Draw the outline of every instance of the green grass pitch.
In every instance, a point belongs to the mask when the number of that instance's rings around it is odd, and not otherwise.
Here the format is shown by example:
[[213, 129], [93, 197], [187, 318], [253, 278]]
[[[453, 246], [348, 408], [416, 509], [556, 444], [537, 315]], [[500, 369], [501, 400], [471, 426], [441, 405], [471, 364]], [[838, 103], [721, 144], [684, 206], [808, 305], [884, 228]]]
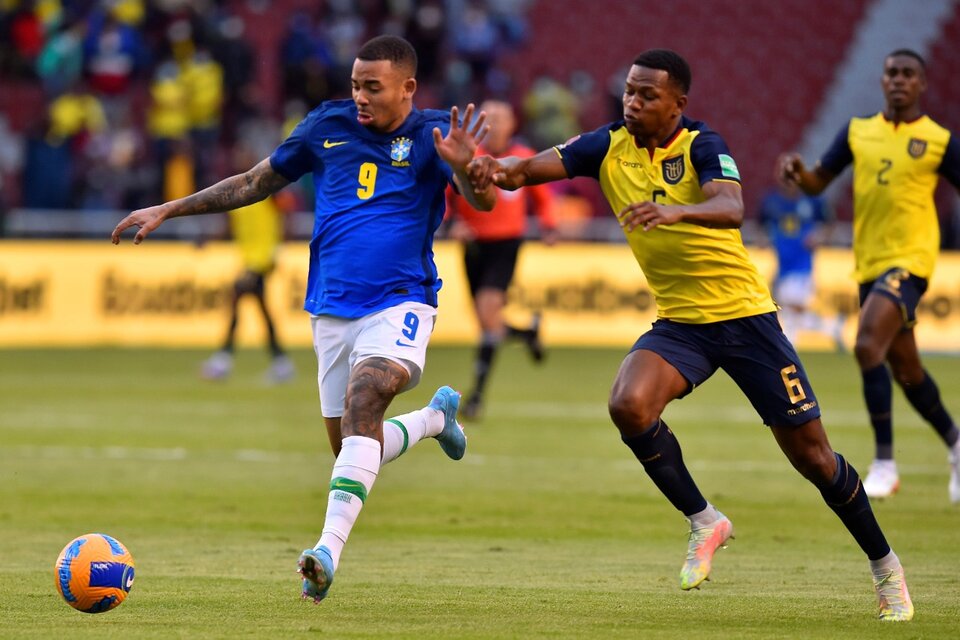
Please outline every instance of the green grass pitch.
[[[196, 376], [204, 352], [148, 350], [9, 350], [0, 352], [0, 632], [3, 638], [834, 638], [945, 638], [960, 635], [960, 509], [948, 503], [946, 449], [895, 391], [896, 442], [903, 486], [895, 499], [875, 504], [877, 516], [904, 563], [917, 611], [914, 622], [894, 626], [875, 621], [875, 600], [865, 558], [816, 491], [791, 469], [736, 387], [721, 373], [665, 414], [703, 491], [736, 524], [736, 540], [716, 557], [712, 579], [701, 591], [680, 592], [678, 576], [686, 545], [686, 522], [661, 498], [606, 416], [606, 397], [623, 352], [610, 350], [553, 350], [542, 368], [529, 363], [520, 347], [510, 347], [498, 356], [484, 421], [468, 426], [469, 445], [466, 459], [452, 463], [428, 440], [383, 469], [346, 549], [329, 598], [318, 607], [300, 600], [295, 565], [299, 552], [320, 537], [332, 460], [320, 417], [312, 352], [294, 353], [300, 376], [290, 385], [271, 387], [261, 383], [267, 359], [260, 351], [241, 351], [233, 378], [217, 385]], [[127, 544], [137, 563], [136, 584], [124, 605], [100, 616], [77, 613], [59, 599], [52, 569], [60, 549], [76, 535], [95, 531], [109, 533]], [[863, 473], [873, 450], [851, 355], [807, 354], [804, 359], [819, 397], [831, 442]], [[422, 406], [441, 383], [463, 390], [469, 385], [471, 349], [433, 347], [421, 386], [397, 399], [394, 414]], [[960, 361], [951, 357], [928, 357], [926, 361], [954, 414], [960, 416]]]

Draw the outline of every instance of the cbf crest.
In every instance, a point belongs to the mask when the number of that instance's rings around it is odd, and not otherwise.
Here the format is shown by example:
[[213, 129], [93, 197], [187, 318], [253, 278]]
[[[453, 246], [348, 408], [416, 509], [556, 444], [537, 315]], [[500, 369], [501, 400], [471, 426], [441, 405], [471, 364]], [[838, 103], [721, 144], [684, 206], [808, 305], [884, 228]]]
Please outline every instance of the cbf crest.
[[408, 160], [412, 147], [412, 142], [409, 138], [401, 137], [392, 141], [390, 154], [393, 166], [411, 166]]
[[910, 138], [908, 145], [908, 152], [911, 157], [918, 159], [924, 155], [927, 147], [927, 141], [916, 138]]
[[662, 161], [662, 173], [664, 181], [668, 184], [675, 185], [683, 178], [685, 171], [684, 155], [666, 159]]

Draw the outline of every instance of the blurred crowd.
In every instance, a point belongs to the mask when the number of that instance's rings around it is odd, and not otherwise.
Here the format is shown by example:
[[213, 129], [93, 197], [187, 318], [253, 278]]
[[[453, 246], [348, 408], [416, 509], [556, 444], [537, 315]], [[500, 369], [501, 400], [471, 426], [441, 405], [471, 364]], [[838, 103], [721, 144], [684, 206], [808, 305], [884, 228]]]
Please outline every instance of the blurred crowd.
[[[492, 98], [513, 100], [529, 125], [524, 131], [529, 142], [538, 148], [562, 142], [579, 131], [577, 90], [545, 76], [518, 96], [502, 56], [523, 46], [528, 37], [527, 11], [532, 0], [103, 0], [0, 0], [0, 86], [30, 88], [26, 95], [42, 94], [41, 106], [14, 124], [8, 99], [0, 116], [0, 209], [18, 207], [30, 209], [129, 210], [192, 193], [234, 172], [230, 154], [241, 138], [264, 158], [308, 111], [325, 99], [350, 97], [350, 71], [356, 51], [365, 40], [382, 32], [401, 35], [412, 41], [420, 56], [418, 108], [441, 107]], [[311, 209], [308, 183], [297, 194], [301, 209]]]

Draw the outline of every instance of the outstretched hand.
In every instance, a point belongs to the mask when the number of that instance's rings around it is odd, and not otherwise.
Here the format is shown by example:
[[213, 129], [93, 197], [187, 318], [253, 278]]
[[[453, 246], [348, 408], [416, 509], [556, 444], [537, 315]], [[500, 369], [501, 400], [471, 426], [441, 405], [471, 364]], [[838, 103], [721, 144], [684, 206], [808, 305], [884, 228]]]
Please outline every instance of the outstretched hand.
[[801, 157], [798, 153], [792, 152], [782, 154], [778, 157], [777, 164], [777, 173], [780, 180], [799, 184], [801, 181], [801, 176], [805, 168]]
[[475, 122], [471, 123], [475, 108], [473, 103], [467, 105], [462, 122], [459, 120], [459, 107], [453, 106], [450, 113], [450, 128], [445, 138], [438, 127], [433, 128], [433, 138], [438, 155], [456, 171], [465, 171], [468, 163], [472, 160], [477, 149], [489, 130], [489, 126], [485, 125], [486, 113], [481, 111]]
[[119, 244], [121, 233], [129, 227], [136, 226], [140, 228], [134, 237], [133, 244], [140, 244], [146, 236], [158, 227], [167, 217], [167, 209], [165, 205], [158, 205], [134, 211], [121, 220], [112, 232], [111, 239], [113, 244]]

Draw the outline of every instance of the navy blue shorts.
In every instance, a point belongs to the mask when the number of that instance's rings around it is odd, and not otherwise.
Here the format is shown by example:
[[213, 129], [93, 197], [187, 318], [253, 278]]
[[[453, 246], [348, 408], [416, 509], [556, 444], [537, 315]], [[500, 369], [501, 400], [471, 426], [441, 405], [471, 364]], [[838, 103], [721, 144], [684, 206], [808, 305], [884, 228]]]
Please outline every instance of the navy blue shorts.
[[861, 308], [870, 292], [885, 296], [894, 302], [900, 310], [904, 321], [904, 330], [910, 330], [916, 323], [916, 312], [920, 299], [928, 287], [928, 280], [911, 274], [905, 269], [895, 267], [888, 270], [877, 279], [859, 285], [859, 299]]
[[719, 368], [723, 369], [746, 395], [764, 423], [769, 426], [797, 426], [820, 417], [820, 409], [805, 371], [793, 346], [782, 332], [775, 311], [755, 316], [704, 324], [688, 324], [662, 319], [656, 321], [650, 330], [639, 338], [630, 351], [649, 350], [659, 355], [680, 372], [690, 385], [682, 397], [704, 382]]

